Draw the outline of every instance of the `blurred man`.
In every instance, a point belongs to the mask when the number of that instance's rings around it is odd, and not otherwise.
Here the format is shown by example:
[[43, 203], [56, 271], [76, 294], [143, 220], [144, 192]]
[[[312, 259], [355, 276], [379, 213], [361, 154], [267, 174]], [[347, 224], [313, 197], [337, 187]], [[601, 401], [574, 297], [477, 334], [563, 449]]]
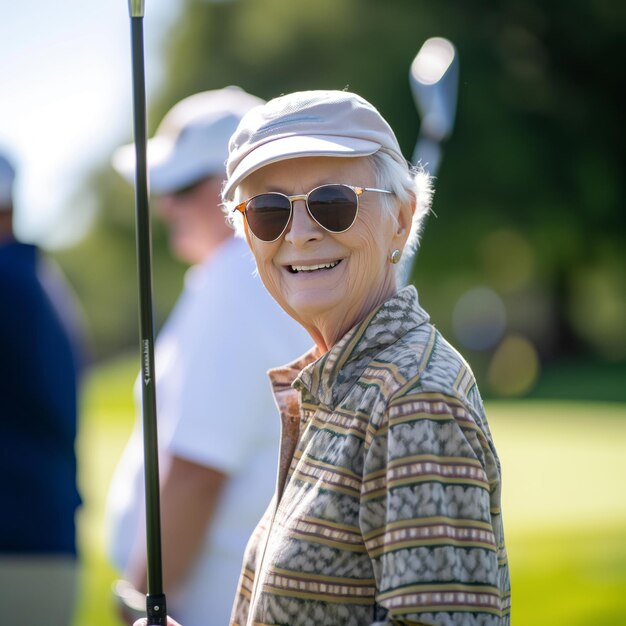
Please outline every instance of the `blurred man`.
[[13, 231], [13, 185], [16, 171], [8, 158], [0, 153], [0, 510], [0, 613], [3, 624], [50, 624], [66, 626], [70, 623], [74, 607], [77, 567], [75, 532], [75, 513], [80, 501], [76, 485], [76, 460], [74, 446], [77, 429], [77, 347], [71, 340], [76, 328], [67, 328], [73, 321], [67, 315], [68, 302], [64, 284], [40, 256], [36, 247], [16, 241]]
[[[190, 265], [182, 294], [156, 342], [156, 380], [161, 482], [163, 576], [170, 614], [188, 626], [228, 623], [245, 545], [273, 492], [278, 446], [279, 430], [266, 370], [274, 365], [297, 357], [311, 346], [308, 337], [269, 297], [255, 271], [254, 262], [244, 241], [235, 238], [220, 209], [220, 193], [225, 174], [228, 140], [245, 111], [263, 102], [235, 87], [196, 94], [179, 102], [166, 116], [148, 146], [149, 177], [157, 215], [166, 222], [172, 254]], [[135, 606], [133, 588], [145, 593], [146, 579], [141, 425], [139, 421], [111, 482], [108, 507], [110, 557], [131, 584], [119, 584], [116, 590], [123, 606]], [[125, 146], [114, 155], [114, 167], [128, 179], [134, 177], [132, 146]], [[126, 619], [132, 619], [133, 611], [126, 611]]]

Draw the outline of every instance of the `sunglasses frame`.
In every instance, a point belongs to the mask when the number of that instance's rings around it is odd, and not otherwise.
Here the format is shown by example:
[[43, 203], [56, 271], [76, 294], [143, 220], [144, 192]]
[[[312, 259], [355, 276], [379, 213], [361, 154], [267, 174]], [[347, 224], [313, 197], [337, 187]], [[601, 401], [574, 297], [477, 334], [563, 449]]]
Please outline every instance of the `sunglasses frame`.
[[[341, 183], [327, 183], [314, 188], [305, 194], [289, 195], [279, 192], [265, 192], [254, 196], [238, 204], [234, 207], [233, 211], [239, 211], [243, 216], [251, 233], [258, 239], [266, 243], [273, 243], [282, 237], [286, 231], [292, 219], [293, 213], [293, 203], [297, 200], [303, 200], [309, 215], [322, 229], [333, 234], [340, 234], [345, 232], [353, 226], [358, 216], [359, 208], [359, 198], [365, 192], [373, 192], [394, 195], [393, 191], [369, 187], [353, 186]], [[314, 192], [328, 186], [336, 186], [348, 188], [355, 194], [356, 200], [356, 210], [354, 218], [348, 227], [340, 231], [336, 231], [328, 229], [315, 218], [309, 206], [309, 196]], [[249, 224], [246, 213], [248, 205], [254, 199], [268, 194], [281, 196], [285, 198], [289, 201], [290, 208], [289, 215], [284, 227], [277, 237], [271, 240], [262, 239], [255, 234]]]

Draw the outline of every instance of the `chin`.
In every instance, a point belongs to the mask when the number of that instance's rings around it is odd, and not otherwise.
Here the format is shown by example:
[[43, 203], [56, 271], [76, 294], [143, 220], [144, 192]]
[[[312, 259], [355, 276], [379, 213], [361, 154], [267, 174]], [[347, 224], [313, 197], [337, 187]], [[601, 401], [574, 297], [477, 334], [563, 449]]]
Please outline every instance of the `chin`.
[[345, 291], [341, 293], [331, 291], [327, 290], [303, 290], [290, 294], [286, 299], [285, 304], [287, 309], [292, 311], [302, 323], [306, 323], [321, 316], [336, 315], [341, 315], [342, 306], [345, 302]]

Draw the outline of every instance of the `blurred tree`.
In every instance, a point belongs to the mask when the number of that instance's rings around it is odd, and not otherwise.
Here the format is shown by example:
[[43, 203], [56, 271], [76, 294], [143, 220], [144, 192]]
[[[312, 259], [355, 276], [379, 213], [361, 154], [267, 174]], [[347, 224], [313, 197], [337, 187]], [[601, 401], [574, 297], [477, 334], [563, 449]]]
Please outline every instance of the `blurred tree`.
[[[509, 331], [529, 337], [543, 358], [570, 353], [590, 352], [612, 359], [626, 359], [624, 216], [623, 144], [620, 124], [626, 6], [610, 0], [551, 2], [517, 0], [426, 3], [418, 0], [240, 0], [236, 2], [184, 1], [168, 40], [165, 55], [165, 83], [150, 108], [151, 131], [174, 102], [196, 91], [235, 84], [267, 99], [297, 89], [328, 88], [355, 90], [375, 104], [392, 125], [407, 158], [411, 155], [420, 124], [406, 78], [410, 64], [425, 38], [436, 35], [451, 38], [460, 52], [461, 78], [456, 129], [444, 152], [434, 207], [439, 219], [430, 217], [413, 277], [437, 325], [451, 333], [452, 313], [461, 295], [475, 286], [488, 286], [502, 298], [508, 314]], [[134, 283], [122, 287], [116, 277], [127, 276], [134, 261], [133, 211], [130, 191], [103, 170], [89, 181], [102, 209], [98, 226], [78, 250], [65, 253], [61, 260], [87, 304], [101, 353], [120, 348], [134, 335]], [[171, 266], [163, 240], [156, 236], [154, 245], [157, 309], [163, 316], [179, 285], [180, 268]]]

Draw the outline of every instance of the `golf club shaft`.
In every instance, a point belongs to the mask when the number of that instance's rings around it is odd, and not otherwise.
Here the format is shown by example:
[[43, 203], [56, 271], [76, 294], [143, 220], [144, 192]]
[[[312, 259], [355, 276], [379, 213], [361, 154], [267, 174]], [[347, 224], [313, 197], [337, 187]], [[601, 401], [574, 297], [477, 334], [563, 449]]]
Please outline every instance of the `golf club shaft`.
[[147, 610], [148, 624], [159, 626], [166, 623], [166, 609], [162, 583], [159, 483], [154, 354], [154, 336], [152, 302], [151, 237], [148, 195], [146, 101], [143, 34], [143, 1], [129, 0], [131, 27], [134, 136], [136, 161], [135, 188], [136, 223], [136, 242], [139, 286], [140, 340], [145, 481], [147, 556]]

